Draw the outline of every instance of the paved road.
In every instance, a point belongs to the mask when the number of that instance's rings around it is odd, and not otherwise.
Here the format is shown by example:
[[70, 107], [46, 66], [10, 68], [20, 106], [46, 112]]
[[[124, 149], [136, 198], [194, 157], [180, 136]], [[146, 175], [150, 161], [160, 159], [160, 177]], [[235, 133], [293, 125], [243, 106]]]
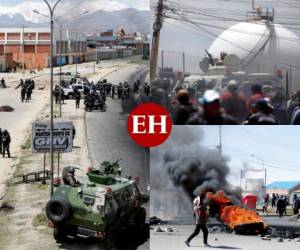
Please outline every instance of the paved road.
[[[136, 145], [129, 137], [127, 131], [127, 116], [123, 113], [120, 100], [112, 100], [110, 97], [107, 102], [107, 112], [90, 112], [86, 113], [86, 125], [88, 138], [89, 150], [94, 164], [96, 165], [105, 160], [114, 161], [121, 158], [121, 167], [122, 165], [124, 175], [139, 176], [140, 178], [140, 187], [143, 192], [146, 192], [149, 184], [149, 154], [148, 149], [142, 148]], [[132, 65], [114, 72], [107, 76], [108, 81], [114, 84], [125, 81], [131, 82], [139, 78], [143, 82], [146, 75], [145, 70], [145, 66], [139, 66]], [[131, 235], [126, 235], [127, 239], [122, 242], [122, 250], [136, 250], [149, 250], [149, 245], [148, 238], [149, 236], [147, 232], [141, 236]]]
[[284, 240], [283, 242], [278, 242], [276, 238], [272, 238], [271, 241], [267, 241], [263, 240], [258, 236], [246, 236], [238, 235], [227, 233], [214, 232], [209, 234], [208, 241], [211, 247], [204, 247], [203, 242], [203, 237], [201, 232], [190, 244], [191, 246], [189, 249], [184, 242], [187, 238], [193, 231], [195, 226], [193, 225], [164, 225], [163, 228], [170, 227], [175, 231], [169, 233], [163, 232], [156, 232], [152, 229], [150, 234], [151, 240], [151, 250], [156, 250], [169, 249], [176, 250], [199, 249], [234, 249], [253, 250], [251, 249], [260, 250], [291, 250], [298, 249], [300, 245], [300, 242]]

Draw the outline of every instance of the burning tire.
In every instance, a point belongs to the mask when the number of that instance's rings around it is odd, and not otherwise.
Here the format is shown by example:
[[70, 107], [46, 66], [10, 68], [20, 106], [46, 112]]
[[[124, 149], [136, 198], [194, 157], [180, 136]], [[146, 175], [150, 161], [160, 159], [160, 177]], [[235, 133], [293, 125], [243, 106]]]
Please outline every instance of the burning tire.
[[60, 223], [64, 221], [70, 217], [70, 208], [69, 204], [65, 200], [57, 198], [53, 198], [47, 203], [46, 210], [46, 214], [49, 220], [53, 221], [55, 223]]
[[245, 224], [237, 225], [234, 229], [234, 231], [237, 233], [235, 234], [248, 235], [257, 235], [262, 233], [266, 230], [265, 229], [264, 225], [265, 224], [257, 222], [259, 223], [255, 223]]

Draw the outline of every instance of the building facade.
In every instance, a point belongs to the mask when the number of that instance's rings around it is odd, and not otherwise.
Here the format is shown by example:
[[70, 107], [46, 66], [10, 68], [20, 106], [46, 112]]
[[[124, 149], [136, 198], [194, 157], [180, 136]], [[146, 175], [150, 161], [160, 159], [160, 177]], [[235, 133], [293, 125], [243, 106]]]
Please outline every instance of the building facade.
[[0, 28], [0, 54], [3, 55], [11, 53], [14, 64], [18, 67], [26, 69], [41, 68], [47, 67], [49, 65], [50, 45], [50, 28]]
[[280, 181], [282, 182], [277, 181], [279, 182], [274, 182], [268, 185], [267, 186], [267, 192], [271, 197], [273, 193], [281, 195], [292, 195], [290, 194], [294, 192], [292, 191], [300, 190], [300, 181]]

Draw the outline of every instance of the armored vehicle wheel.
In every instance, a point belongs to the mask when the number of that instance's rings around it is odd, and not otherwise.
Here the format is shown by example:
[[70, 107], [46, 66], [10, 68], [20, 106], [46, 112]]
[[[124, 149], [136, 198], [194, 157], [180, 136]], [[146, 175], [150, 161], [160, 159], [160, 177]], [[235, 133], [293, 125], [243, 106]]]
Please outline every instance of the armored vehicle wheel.
[[143, 207], [141, 207], [139, 212], [136, 217], [136, 221], [135, 228], [138, 230], [143, 230], [145, 227], [146, 213], [146, 209]]
[[71, 93], [68, 94], [68, 99], [73, 99], [74, 97], [75, 96]]
[[46, 208], [46, 214], [49, 220], [50, 219], [52, 221], [56, 223], [60, 223], [64, 221], [69, 218], [70, 214], [70, 207], [68, 203], [64, 199], [58, 198], [53, 198], [47, 203]]
[[58, 242], [56, 243], [60, 243], [64, 242], [67, 238], [67, 235], [65, 229], [62, 227], [55, 227], [53, 231], [53, 235], [54, 239]]

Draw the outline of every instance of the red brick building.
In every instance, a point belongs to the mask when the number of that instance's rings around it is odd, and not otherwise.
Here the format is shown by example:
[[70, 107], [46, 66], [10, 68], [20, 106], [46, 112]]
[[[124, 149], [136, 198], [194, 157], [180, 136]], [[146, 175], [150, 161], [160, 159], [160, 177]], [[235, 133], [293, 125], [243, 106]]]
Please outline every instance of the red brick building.
[[50, 29], [48, 28], [0, 28], [0, 54], [12, 53], [14, 63], [18, 65], [21, 69], [24, 61], [25, 69], [39, 68], [43, 68], [49, 66], [50, 44]]

